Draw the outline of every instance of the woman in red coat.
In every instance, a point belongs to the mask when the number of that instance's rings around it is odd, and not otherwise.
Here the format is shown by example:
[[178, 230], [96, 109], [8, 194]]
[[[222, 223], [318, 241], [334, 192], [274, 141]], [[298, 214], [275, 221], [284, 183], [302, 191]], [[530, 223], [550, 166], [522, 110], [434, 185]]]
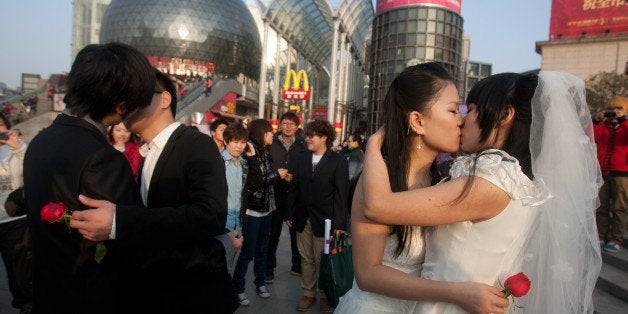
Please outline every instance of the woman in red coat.
[[140, 138], [136, 135], [127, 130], [122, 122], [110, 128], [109, 133], [109, 140], [111, 145], [125, 155], [129, 162], [136, 180], [137, 182], [139, 168], [142, 158], [139, 152], [140, 142]]

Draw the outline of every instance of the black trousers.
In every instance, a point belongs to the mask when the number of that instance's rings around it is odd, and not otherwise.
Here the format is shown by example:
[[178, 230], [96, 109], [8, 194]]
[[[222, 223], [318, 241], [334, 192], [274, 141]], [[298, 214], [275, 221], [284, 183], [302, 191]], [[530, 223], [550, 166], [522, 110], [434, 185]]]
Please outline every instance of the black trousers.
[[[280, 195], [276, 195], [276, 205], [277, 211], [272, 216], [270, 234], [268, 246], [266, 266], [267, 272], [272, 274], [277, 265], [276, 254], [282, 229], [284, 224], [283, 219], [285, 215], [286, 207], [286, 196]], [[301, 257], [297, 247], [296, 234], [296, 230], [293, 228], [289, 228], [291, 251], [291, 255], [292, 270], [301, 271]]]

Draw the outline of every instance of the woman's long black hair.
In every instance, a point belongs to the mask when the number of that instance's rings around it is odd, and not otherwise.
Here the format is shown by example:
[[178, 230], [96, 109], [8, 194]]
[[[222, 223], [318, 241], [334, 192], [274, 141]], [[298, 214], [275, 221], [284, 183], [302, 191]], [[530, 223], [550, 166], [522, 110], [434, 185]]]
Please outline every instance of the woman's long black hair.
[[[453, 83], [453, 79], [445, 69], [437, 63], [431, 62], [408, 67], [393, 80], [385, 97], [383, 107], [386, 108], [384, 141], [382, 147], [382, 154], [386, 160], [390, 184], [393, 192], [408, 191], [408, 180], [411, 149], [415, 149], [412, 145], [412, 136], [409, 136], [409, 115], [413, 110], [423, 114], [429, 114], [430, 105], [448, 84]], [[407, 242], [411, 237], [412, 230], [409, 226], [391, 225], [391, 234], [396, 234], [398, 242], [394, 255], [399, 256], [403, 251]], [[432, 182], [436, 183], [438, 179], [436, 164], [432, 164]]]

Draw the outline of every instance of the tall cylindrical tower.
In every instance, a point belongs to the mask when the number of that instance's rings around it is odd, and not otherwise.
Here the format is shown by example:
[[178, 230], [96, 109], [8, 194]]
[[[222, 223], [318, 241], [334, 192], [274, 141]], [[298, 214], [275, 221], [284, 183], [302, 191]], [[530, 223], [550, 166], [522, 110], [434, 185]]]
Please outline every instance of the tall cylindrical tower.
[[457, 81], [457, 85], [461, 88], [463, 71], [462, 53], [463, 45], [463, 19], [461, 15], [461, 0], [377, 0], [376, 16], [373, 22], [370, 55], [371, 64], [370, 71], [369, 105], [369, 131], [374, 132], [380, 125], [386, 108], [382, 108], [383, 100], [386, 94], [388, 87], [396, 76], [408, 66], [425, 62], [436, 61], [441, 63]]

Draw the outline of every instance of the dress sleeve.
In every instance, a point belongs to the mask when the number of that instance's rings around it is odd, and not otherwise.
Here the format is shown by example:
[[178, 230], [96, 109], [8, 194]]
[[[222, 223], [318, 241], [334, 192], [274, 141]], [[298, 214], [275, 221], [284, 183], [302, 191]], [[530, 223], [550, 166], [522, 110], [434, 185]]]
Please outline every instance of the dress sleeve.
[[523, 173], [517, 159], [505, 152], [500, 150], [488, 150], [478, 155], [464, 156], [457, 158], [452, 168], [452, 178], [455, 178], [472, 174], [487, 180], [504, 191], [514, 200], [520, 200], [526, 205], [534, 206], [540, 205], [552, 197], [541, 180], [532, 180]]

